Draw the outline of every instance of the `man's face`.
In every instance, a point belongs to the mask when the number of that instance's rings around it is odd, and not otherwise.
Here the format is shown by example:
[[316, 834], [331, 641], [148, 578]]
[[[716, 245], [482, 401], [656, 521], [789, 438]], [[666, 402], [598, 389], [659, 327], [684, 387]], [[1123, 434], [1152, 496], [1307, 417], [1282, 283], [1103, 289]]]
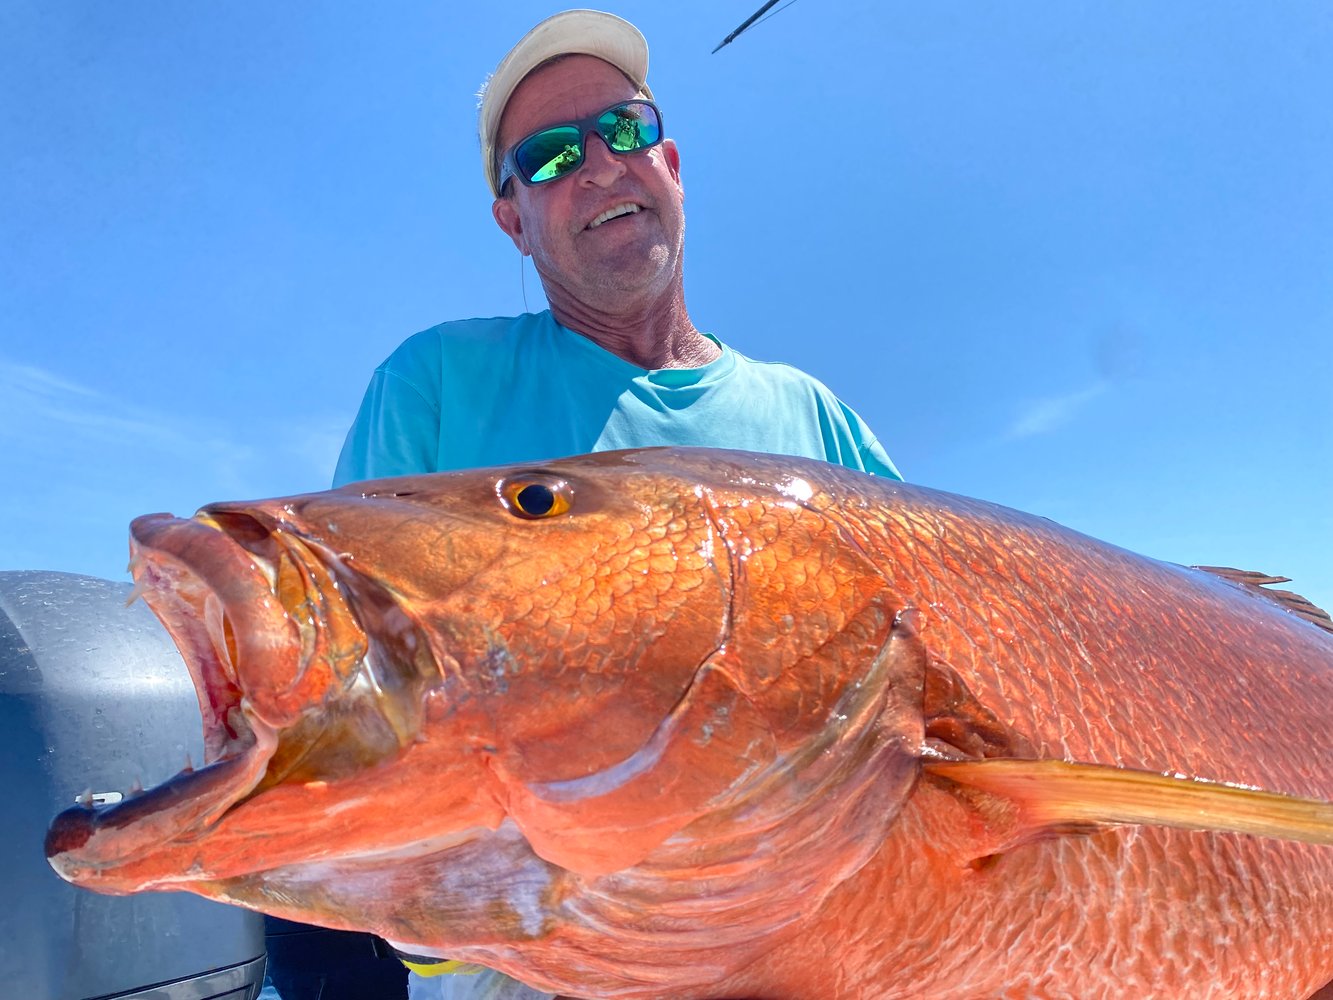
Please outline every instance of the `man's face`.
[[[678, 153], [670, 138], [648, 151], [616, 156], [595, 133], [585, 139], [584, 162], [570, 175], [533, 187], [511, 178], [506, 195], [494, 201], [493, 215], [521, 252], [531, 256], [551, 299], [567, 295], [579, 302], [615, 311], [618, 305], [631, 309], [644, 297], [656, 296], [680, 278], [684, 223]], [[497, 146], [502, 155], [518, 140], [539, 129], [594, 115], [615, 103], [640, 96], [631, 82], [616, 68], [597, 58], [577, 54], [540, 68], [526, 77], [512, 95], [502, 118]], [[639, 209], [594, 225], [600, 216], [627, 204]]]

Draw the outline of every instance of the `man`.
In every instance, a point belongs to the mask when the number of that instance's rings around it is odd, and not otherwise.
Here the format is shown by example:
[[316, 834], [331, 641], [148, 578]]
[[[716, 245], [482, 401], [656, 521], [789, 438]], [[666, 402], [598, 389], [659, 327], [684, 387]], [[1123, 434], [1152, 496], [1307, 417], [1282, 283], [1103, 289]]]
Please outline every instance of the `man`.
[[[503, 59], [483, 90], [479, 124], [483, 169], [494, 197], [491, 213], [522, 255], [532, 257], [551, 309], [534, 315], [444, 323], [408, 339], [376, 370], [338, 462], [335, 485], [362, 479], [549, 458], [598, 450], [666, 444], [729, 447], [807, 456], [898, 479], [898, 472], [862, 420], [819, 382], [792, 367], [754, 362], [694, 326], [686, 309], [683, 286], [684, 219], [680, 156], [647, 87], [648, 47], [630, 23], [602, 12], [575, 9], [538, 23]], [[455, 965], [411, 960], [410, 995], [414, 998], [514, 1000], [544, 996], [493, 973], [425, 977]]]
[[550, 311], [514, 317], [446, 323], [412, 337], [376, 370], [340, 457], [334, 483], [384, 476], [542, 459], [597, 450], [666, 444], [729, 447], [808, 456], [899, 479], [887, 455], [858, 416], [816, 380], [789, 366], [753, 362], [695, 327], [686, 309], [683, 286], [684, 210], [679, 151], [663, 129], [646, 83], [648, 52], [643, 36], [630, 23], [599, 11], [566, 11], [538, 24], [505, 56], [485, 88], [479, 116], [483, 169], [492, 190], [494, 219], [521, 253], [532, 258], [550, 304]]

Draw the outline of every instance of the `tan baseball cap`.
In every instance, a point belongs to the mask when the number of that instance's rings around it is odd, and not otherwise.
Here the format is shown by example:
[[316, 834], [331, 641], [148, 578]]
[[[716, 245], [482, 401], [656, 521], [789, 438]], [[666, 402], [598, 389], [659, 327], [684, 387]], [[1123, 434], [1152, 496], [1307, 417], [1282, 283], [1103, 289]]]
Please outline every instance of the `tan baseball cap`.
[[483, 170], [493, 195], [499, 197], [498, 180], [499, 167], [495, 150], [502, 115], [513, 92], [527, 75], [544, 62], [559, 55], [580, 54], [595, 56], [618, 68], [651, 99], [651, 91], [647, 89], [648, 48], [645, 38], [633, 24], [610, 13], [587, 9], [573, 9], [558, 13], [542, 21], [525, 34], [500, 62], [482, 89], [478, 124]]

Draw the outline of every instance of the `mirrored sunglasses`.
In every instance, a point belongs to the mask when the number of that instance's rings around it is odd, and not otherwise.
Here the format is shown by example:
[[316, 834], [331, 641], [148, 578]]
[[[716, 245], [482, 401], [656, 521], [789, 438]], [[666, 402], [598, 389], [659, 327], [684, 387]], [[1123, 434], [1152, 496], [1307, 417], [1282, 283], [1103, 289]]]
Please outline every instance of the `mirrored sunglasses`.
[[613, 154], [626, 155], [648, 149], [660, 143], [663, 137], [661, 115], [655, 104], [646, 100], [632, 100], [613, 105], [594, 116], [577, 121], [541, 129], [520, 140], [503, 157], [499, 178], [501, 193], [510, 177], [516, 176], [526, 185], [537, 185], [561, 178], [575, 171], [584, 160], [586, 136], [595, 131]]

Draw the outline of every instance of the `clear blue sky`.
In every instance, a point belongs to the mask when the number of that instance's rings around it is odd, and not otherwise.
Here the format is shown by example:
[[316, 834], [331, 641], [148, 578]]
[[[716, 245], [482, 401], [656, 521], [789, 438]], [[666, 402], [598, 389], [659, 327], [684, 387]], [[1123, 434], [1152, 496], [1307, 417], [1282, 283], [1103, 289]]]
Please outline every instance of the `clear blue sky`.
[[[801, 0], [715, 55], [709, 50], [758, 6], [757, 1], [617, 3], [646, 33], [653, 53], [650, 80], [681, 149], [688, 204], [686, 295], [696, 322], [755, 358], [789, 361], [821, 377], [865, 417], [910, 480], [1027, 509], [1152, 556], [1288, 574], [1295, 589], [1333, 608], [1333, 7], [1324, 0], [1023, 0]], [[158, 509], [187, 514], [206, 502], [323, 488], [372, 368], [407, 335], [445, 319], [523, 311], [520, 258], [492, 222], [474, 136], [475, 90], [511, 42], [558, 5], [544, 3], [6, 0], [0, 22], [0, 568], [63, 569], [122, 579], [128, 520]], [[542, 308], [540, 286], [527, 266], [527, 305]]]

